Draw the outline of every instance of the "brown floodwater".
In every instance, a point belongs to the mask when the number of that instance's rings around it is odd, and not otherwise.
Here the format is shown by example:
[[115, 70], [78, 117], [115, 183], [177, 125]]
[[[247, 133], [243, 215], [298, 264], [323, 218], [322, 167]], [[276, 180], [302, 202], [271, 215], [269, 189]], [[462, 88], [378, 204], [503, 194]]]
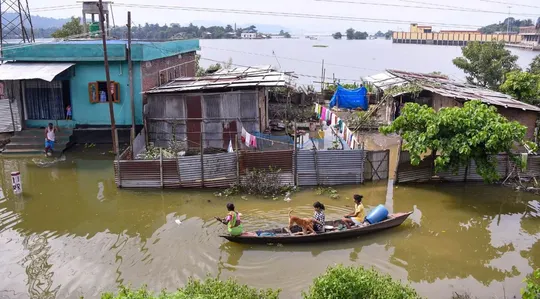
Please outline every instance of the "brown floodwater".
[[[496, 298], [518, 296], [524, 276], [540, 266], [540, 197], [497, 186], [450, 184], [401, 185], [390, 189], [385, 182], [337, 188], [341, 197], [336, 201], [307, 188], [293, 195], [290, 202], [252, 197], [216, 198], [212, 191], [186, 190], [120, 190], [115, 187], [111, 160], [89, 156], [69, 158], [49, 165], [44, 158], [30, 159], [0, 158], [0, 298], [96, 298], [101, 292], [115, 290], [119, 284], [148, 285], [151, 290], [174, 289], [184, 284], [190, 276], [204, 278], [207, 274], [224, 279], [231, 277], [255, 287], [283, 288], [282, 298], [298, 298], [316, 276], [324, 272], [327, 267], [338, 263], [373, 267], [398, 279], [407, 280], [423, 295], [430, 298], [449, 298], [453, 292], [468, 292], [480, 298]], [[300, 215], [312, 215], [312, 202], [319, 200], [327, 206], [327, 218], [339, 217], [351, 210], [353, 193], [363, 193], [368, 208], [384, 203], [392, 211], [415, 211], [402, 226], [380, 233], [342, 242], [305, 245], [248, 246], [231, 243], [217, 236], [226, 229], [212, 218], [226, 214], [225, 203], [232, 200], [242, 214], [247, 230], [287, 224], [287, 210], [292, 207]], [[21, 170], [24, 193], [19, 198], [11, 193], [10, 171]]]

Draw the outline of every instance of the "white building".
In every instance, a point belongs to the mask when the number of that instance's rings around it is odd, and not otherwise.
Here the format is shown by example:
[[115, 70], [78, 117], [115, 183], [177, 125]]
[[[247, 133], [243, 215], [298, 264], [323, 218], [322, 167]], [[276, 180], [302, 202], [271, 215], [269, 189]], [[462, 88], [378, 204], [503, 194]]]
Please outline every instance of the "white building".
[[241, 33], [241, 38], [244, 39], [253, 39], [257, 38], [257, 32], [252, 30], [246, 30]]

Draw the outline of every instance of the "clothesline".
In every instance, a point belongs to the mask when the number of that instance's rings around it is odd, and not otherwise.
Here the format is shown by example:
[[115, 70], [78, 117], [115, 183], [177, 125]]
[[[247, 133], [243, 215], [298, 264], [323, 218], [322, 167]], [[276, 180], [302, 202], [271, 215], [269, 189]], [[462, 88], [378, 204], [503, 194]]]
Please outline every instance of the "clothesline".
[[330, 121], [330, 125], [336, 128], [336, 132], [339, 137], [342, 138], [351, 149], [357, 149], [360, 147], [360, 143], [354, 135], [354, 134], [346, 125], [344, 121], [329, 109], [321, 105], [316, 103], [315, 106], [315, 111], [318, 117], [322, 121]]

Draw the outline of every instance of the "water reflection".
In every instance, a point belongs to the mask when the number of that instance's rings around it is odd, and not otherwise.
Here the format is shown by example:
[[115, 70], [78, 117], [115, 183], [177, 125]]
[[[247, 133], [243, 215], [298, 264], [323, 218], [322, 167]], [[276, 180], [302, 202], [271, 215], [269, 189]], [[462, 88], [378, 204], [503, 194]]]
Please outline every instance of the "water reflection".
[[[132, 283], [135, 287], [145, 283], [155, 290], [176, 288], [191, 276], [202, 277], [209, 273], [224, 278], [235, 277], [241, 281], [259, 287], [283, 287], [285, 298], [294, 297], [328, 266], [337, 263], [372, 266], [397, 278], [410, 280], [423, 295], [436, 297], [442, 293], [464, 288], [483, 298], [491, 287], [504, 285], [508, 293], [518, 294], [523, 276], [540, 266], [540, 233], [539, 200], [532, 195], [494, 186], [450, 184], [393, 186], [385, 182], [338, 188], [340, 198], [334, 200], [308, 189], [293, 195], [291, 202], [266, 200], [248, 196], [244, 198], [215, 198], [213, 192], [157, 190], [152, 191], [116, 190], [110, 161], [69, 160], [44, 168], [19, 160], [2, 160], [3, 169], [0, 175], [0, 186], [6, 186], [11, 169], [20, 170], [25, 188], [24, 197], [0, 200], [0, 242], [7, 245], [0, 249], [5, 258], [0, 257], [0, 276], [8, 276], [18, 271], [9, 261], [22, 259], [29, 284], [27, 288], [15, 287], [17, 293], [39, 294], [61, 298], [74, 296], [73, 289], [88, 297], [98, 296], [101, 291], [112, 290], [119, 284]], [[247, 230], [281, 226], [287, 223], [287, 211], [292, 207], [301, 216], [312, 216], [312, 203], [319, 200], [325, 204], [328, 219], [338, 218], [351, 210], [353, 193], [363, 193], [366, 207], [371, 208], [383, 203], [395, 212], [414, 211], [411, 219], [399, 227], [362, 238], [339, 242], [296, 246], [247, 246], [228, 242], [218, 237], [226, 228], [212, 219], [225, 213], [225, 202], [233, 201], [243, 216]], [[25, 280], [23, 275], [0, 282], [0, 289], [10, 289], [14, 282]], [[57, 173], [58, 179], [51, 175], [53, 168]]]
[[48, 261], [51, 255], [49, 252], [51, 247], [48, 244], [47, 238], [41, 235], [25, 236], [23, 243], [24, 249], [28, 251], [28, 255], [20, 262], [26, 267], [26, 272], [28, 280], [28, 293], [31, 299], [47, 299], [56, 298], [56, 294], [61, 286], [51, 289], [53, 284], [53, 273], [51, 270], [52, 265]]

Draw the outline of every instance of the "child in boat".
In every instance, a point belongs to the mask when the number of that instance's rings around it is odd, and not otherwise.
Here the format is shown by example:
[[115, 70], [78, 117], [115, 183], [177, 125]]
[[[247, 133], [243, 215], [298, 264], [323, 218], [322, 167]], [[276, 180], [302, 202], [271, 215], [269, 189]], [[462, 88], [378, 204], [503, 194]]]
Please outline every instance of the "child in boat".
[[314, 230], [317, 232], [324, 232], [325, 214], [324, 212], [325, 208], [324, 204], [323, 204], [318, 201], [313, 204], [313, 206], [315, 211], [313, 217], [315, 221], [314, 222]]
[[227, 225], [228, 231], [231, 235], [232, 236], [238, 236], [242, 235], [243, 231], [243, 226], [240, 219], [240, 213], [236, 212], [234, 204], [228, 202], [227, 206], [228, 214], [226, 218], [224, 219], [217, 217], [215, 219]]
[[346, 217], [341, 220], [344, 222], [348, 229], [350, 229], [352, 225], [363, 225], [365, 220], [365, 209], [362, 203], [362, 200], [363, 196], [361, 195], [356, 194], [352, 197], [354, 198], [355, 208], [354, 212], [344, 216]]

